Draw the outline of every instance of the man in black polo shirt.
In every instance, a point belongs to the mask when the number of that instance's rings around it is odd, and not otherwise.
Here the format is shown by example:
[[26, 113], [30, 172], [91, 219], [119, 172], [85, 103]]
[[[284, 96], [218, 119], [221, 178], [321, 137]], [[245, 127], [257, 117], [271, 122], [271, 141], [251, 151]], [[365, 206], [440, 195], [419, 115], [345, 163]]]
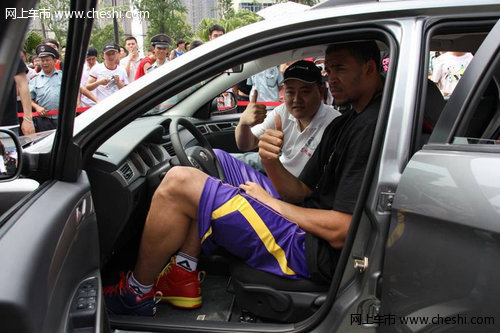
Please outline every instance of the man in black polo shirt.
[[[284, 139], [279, 114], [275, 119], [275, 129], [269, 129], [260, 137], [259, 152], [268, 175], [281, 198], [274, 197], [256, 183], [227, 184], [192, 167], [174, 167], [168, 172], [154, 195], [142, 237], [140, 252], [134, 272], [123, 274], [120, 284], [105, 288], [104, 292], [108, 311], [117, 314], [153, 315], [155, 311], [154, 294], [161, 294], [161, 299], [181, 308], [196, 308], [202, 305], [197, 259], [202, 248], [208, 252], [219, 246], [239, 257], [252, 267], [292, 279], [328, 280], [332, 277], [340, 249], [344, 244], [368, 160], [380, 103], [380, 96], [383, 86], [379, 71], [380, 55], [376, 42], [349, 42], [328, 47], [325, 58], [331, 92], [339, 104], [351, 103], [351, 110], [333, 120], [325, 131], [321, 142], [298, 179], [284, 168], [279, 159]], [[293, 107], [298, 110], [306, 107], [298, 100]], [[172, 255], [172, 259], [162, 272], [162, 268]]]

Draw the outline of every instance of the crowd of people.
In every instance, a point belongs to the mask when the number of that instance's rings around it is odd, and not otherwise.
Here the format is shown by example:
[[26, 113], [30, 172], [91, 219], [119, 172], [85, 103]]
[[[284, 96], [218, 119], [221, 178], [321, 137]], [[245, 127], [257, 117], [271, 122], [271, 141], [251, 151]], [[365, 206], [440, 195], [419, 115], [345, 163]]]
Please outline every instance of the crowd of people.
[[[22, 50], [4, 115], [0, 122], [0, 126], [10, 129], [20, 136], [56, 128], [62, 77], [66, 47], [61, 47], [57, 41], [49, 38], [44, 40], [36, 49], [36, 55], [27, 58], [26, 51]], [[123, 87], [170, 61], [203, 44], [198, 39], [188, 43], [181, 39], [174, 42], [166, 34], [157, 34], [150, 39], [150, 46], [146, 56], [140, 57], [136, 38], [132, 36], [126, 37], [122, 46], [112, 43], [105, 44], [101, 51], [92, 46], [88, 48], [80, 84], [80, 93], [76, 106], [82, 111], [98, 103]], [[267, 102], [265, 110], [270, 110], [284, 101], [283, 73], [290, 63], [279, 65], [256, 74], [231, 89], [239, 101], [249, 102], [254, 93], [258, 90], [258, 101]], [[472, 58], [472, 54], [463, 52], [432, 52], [429, 63], [429, 77], [439, 88], [444, 96], [449, 96], [460, 79]], [[216, 38], [226, 33], [224, 28], [218, 24], [209, 28], [209, 40]], [[333, 105], [333, 97], [325, 80], [326, 90], [323, 101], [329, 105]], [[325, 78], [324, 58], [310, 59], [323, 70], [322, 74]], [[382, 56], [381, 64], [384, 72], [388, 70], [390, 60], [388, 56]], [[99, 52], [104, 62], [98, 63]], [[252, 158], [245, 160], [252, 164]], [[245, 111], [244, 106], [240, 111]]]
[[[56, 128], [59, 108], [60, 91], [64, 66], [65, 46], [60, 47], [59, 43], [54, 39], [48, 38], [36, 47], [36, 54], [28, 59], [25, 49], [21, 50], [20, 56], [11, 91], [9, 95], [4, 115], [0, 122], [0, 126], [11, 130], [18, 135], [27, 135]], [[98, 63], [99, 50], [92, 46], [88, 48], [81, 78], [77, 107], [81, 111], [100, 102], [125, 86], [168, 62], [201, 45], [201, 41], [197, 40], [187, 43], [182, 39], [177, 40], [174, 47], [172, 39], [165, 34], [157, 34], [150, 39], [150, 45], [147, 55], [142, 58], [139, 53], [137, 39], [132, 36], [125, 38], [123, 46], [113, 43], [106, 43], [100, 51], [104, 62]], [[216, 38], [225, 33], [225, 29], [219, 25], [213, 25], [209, 30], [209, 40]]]

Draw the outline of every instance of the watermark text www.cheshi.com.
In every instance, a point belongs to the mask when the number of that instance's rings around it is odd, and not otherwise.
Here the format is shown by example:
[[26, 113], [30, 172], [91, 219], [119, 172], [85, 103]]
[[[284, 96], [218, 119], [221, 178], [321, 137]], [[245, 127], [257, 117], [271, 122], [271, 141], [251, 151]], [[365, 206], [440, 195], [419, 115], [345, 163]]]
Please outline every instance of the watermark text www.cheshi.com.
[[491, 326], [495, 325], [495, 316], [469, 316], [461, 314], [458, 314], [450, 316], [442, 316], [438, 314], [433, 316], [401, 316], [392, 314], [378, 315], [364, 315], [356, 313], [351, 315], [351, 325], [376, 325], [380, 326], [399, 325], [411, 326], [414, 325], [454, 325], [458, 326], [477, 325]]
[[109, 19], [115, 18], [120, 19], [124, 18], [131, 19], [137, 18], [141, 20], [149, 18], [149, 11], [131, 11], [117, 10], [113, 8], [102, 10], [96, 10], [94, 9], [86, 11], [52, 11], [46, 8], [36, 9], [31, 9], [5, 8], [5, 19], [25, 19], [29, 18], [48, 19], [54, 18], [57, 19], [83, 18], [102, 19], [108, 18]]

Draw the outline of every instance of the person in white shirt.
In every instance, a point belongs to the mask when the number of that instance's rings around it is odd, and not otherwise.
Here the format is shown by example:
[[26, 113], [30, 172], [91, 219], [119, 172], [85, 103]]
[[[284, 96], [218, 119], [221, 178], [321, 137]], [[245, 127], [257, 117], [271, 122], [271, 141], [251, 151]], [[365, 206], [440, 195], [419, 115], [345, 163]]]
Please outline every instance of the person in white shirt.
[[98, 103], [97, 99], [92, 92], [91, 92], [86, 88], [86, 84], [88, 80], [90, 71], [95, 65], [100, 65], [97, 61], [97, 49], [93, 47], [89, 47], [87, 51], [86, 59], [82, 73], [80, 84], [80, 101], [79, 106], [84, 107], [90, 107]]
[[468, 65], [474, 56], [470, 53], [462, 52], [447, 52], [432, 60], [435, 62], [433, 64], [432, 81], [434, 81], [442, 92], [443, 96], [447, 96], [451, 95]]
[[141, 61], [138, 51], [138, 47], [136, 37], [130, 36], [125, 39], [125, 48], [128, 50], [129, 54], [120, 60], [120, 65], [126, 70], [128, 77], [130, 83], [134, 81], [138, 66]]
[[93, 92], [96, 98], [101, 101], [108, 97], [129, 83], [125, 69], [116, 64], [116, 57], [119, 57], [119, 46], [115, 44], [110, 43], [103, 46], [103, 54], [104, 62], [93, 67], [90, 71], [86, 86], [87, 89]]
[[[257, 92], [252, 96], [252, 100], [242, 115], [235, 131], [236, 142], [239, 149], [245, 151], [257, 148], [260, 136], [268, 129], [274, 129], [276, 116], [280, 117], [284, 134], [284, 141], [280, 161], [287, 170], [294, 175], [298, 176], [318, 145], [325, 129], [334, 118], [340, 115], [338, 111], [322, 103], [325, 90], [320, 69], [311, 61], [298, 61], [289, 66], [284, 73], [284, 93], [285, 103], [266, 114], [266, 106], [257, 103]], [[260, 171], [259, 163], [255, 163], [255, 157], [259, 157], [257, 153], [235, 157], [238, 157]]]
[[152, 66], [148, 68], [146, 72], [149, 73], [152, 71], [168, 62], [169, 47], [171, 40], [167, 35], [163, 34], [159, 34], [151, 37], [151, 43], [154, 47], [154, 52], [156, 57], [156, 61], [152, 65]]

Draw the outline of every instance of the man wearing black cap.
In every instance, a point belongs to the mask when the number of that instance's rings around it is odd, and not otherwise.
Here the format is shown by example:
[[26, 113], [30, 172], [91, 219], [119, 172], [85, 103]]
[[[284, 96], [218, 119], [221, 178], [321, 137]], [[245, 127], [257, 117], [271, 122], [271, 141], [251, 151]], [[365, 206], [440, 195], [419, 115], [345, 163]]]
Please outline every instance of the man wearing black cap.
[[156, 61], [152, 65], [152, 66], [148, 68], [146, 72], [148, 73], [165, 64], [168, 60], [167, 58], [168, 54], [168, 50], [171, 40], [167, 35], [163, 34], [159, 34], [151, 37], [151, 43], [154, 47], [154, 52], [156, 57]]
[[177, 46], [176, 49], [172, 50], [169, 56], [169, 60], [172, 60], [184, 54], [185, 52], [185, 45], [186, 45], [183, 39], [179, 39], [177, 42]]
[[55, 68], [55, 62], [59, 57], [57, 50], [50, 46], [42, 44], [36, 47], [37, 56], [41, 59], [41, 72], [30, 81], [30, 92], [32, 100], [32, 107], [34, 111], [38, 112], [39, 117], [34, 118], [35, 127], [38, 132], [57, 128], [57, 114], [48, 114], [48, 111], [58, 111], [62, 76], [62, 71]]
[[104, 44], [103, 53], [104, 62], [93, 67], [90, 71], [86, 86], [89, 91], [92, 91], [96, 98], [101, 101], [120, 89], [129, 83], [127, 74], [124, 68], [116, 64], [116, 60], [118, 59], [120, 50], [118, 45], [112, 43]]
[[80, 101], [78, 106], [85, 107], [90, 107], [98, 103], [98, 100], [93, 93], [86, 88], [86, 84], [89, 76], [90, 71], [94, 66], [99, 64], [97, 60], [98, 53], [96, 48], [90, 46], [87, 51], [86, 60], [82, 73], [80, 84]]
[[[245, 151], [257, 148], [260, 136], [268, 129], [275, 129], [275, 116], [279, 115], [282, 121], [282, 129], [286, 139], [283, 145], [280, 160], [284, 167], [297, 178], [320, 142], [325, 129], [332, 120], [341, 114], [322, 102], [325, 91], [320, 69], [311, 61], [298, 61], [289, 66], [284, 73], [284, 95], [285, 103], [275, 108], [266, 115], [266, 106], [257, 102], [258, 91], [254, 92], [251, 101], [241, 116], [235, 132], [236, 142], [239, 149]], [[241, 156], [242, 160], [259, 170], [263, 169], [258, 153], [248, 153]]]
[[[250, 181], [238, 184], [226, 183], [192, 167], [173, 167], [168, 171], [153, 197], [142, 236], [139, 254], [134, 271], [124, 275], [118, 285], [104, 288], [107, 310], [116, 314], [154, 315], [155, 309], [155, 294], [161, 295], [160, 299], [179, 307], [194, 308], [202, 305], [197, 260], [202, 248], [208, 254], [219, 246], [239, 257], [251, 267], [290, 279], [310, 279], [327, 282], [332, 278], [341, 249], [345, 242], [370, 153], [380, 103], [383, 84], [379, 70], [380, 54], [376, 43], [371, 41], [336, 44], [328, 48], [326, 54], [326, 66], [333, 95], [339, 102], [352, 104], [353, 109], [333, 120], [326, 130], [318, 147], [298, 179], [284, 168], [279, 159], [283, 146], [282, 118], [275, 116], [275, 129], [268, 129], [260, 138], [259, 153], [277, 194]], [[171, 257], [170, 263], [162, 270]]]
[[[47, 38], [43, 40], [41, 44], [50, 46], [51, 47], [55, 50], [58, 51], [59, 47], [59, 42], [58, 44], [57, 40], [51, 38]], [[63, 64], [59, 59], [59, 53], [58, 56], [55, 60], [55, 69], [60, 70], [64, 69], [63, 68]], [[41, 71], [41, 67], [42, 66], [38, 65], [36, 67], [35, 65], [35, 70], [37, 73]]]

